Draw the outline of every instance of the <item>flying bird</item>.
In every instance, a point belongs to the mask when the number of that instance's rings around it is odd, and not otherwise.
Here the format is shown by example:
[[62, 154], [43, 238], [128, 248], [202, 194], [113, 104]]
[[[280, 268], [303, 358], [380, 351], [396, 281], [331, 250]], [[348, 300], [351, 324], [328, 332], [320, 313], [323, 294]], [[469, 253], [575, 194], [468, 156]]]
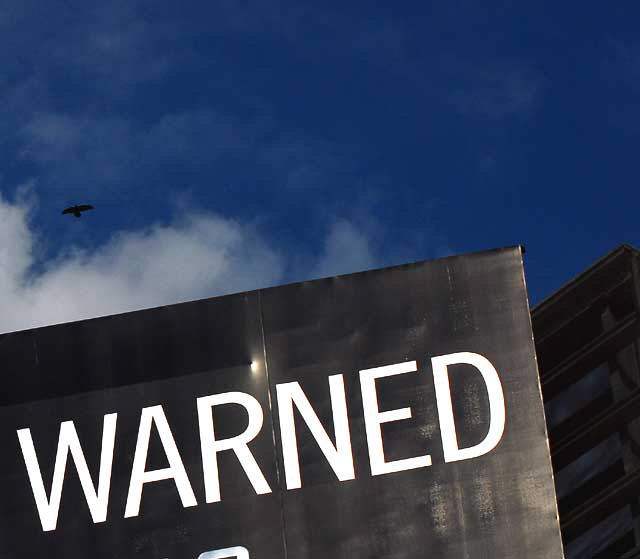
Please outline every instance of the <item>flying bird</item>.
[[62, 214], [73, 214], [77, 218], [81, 217], [82, 212], [94, 209], [94, 206], [87, 204], [81, 205], [75, 205], [67, 208], [62, 211]]

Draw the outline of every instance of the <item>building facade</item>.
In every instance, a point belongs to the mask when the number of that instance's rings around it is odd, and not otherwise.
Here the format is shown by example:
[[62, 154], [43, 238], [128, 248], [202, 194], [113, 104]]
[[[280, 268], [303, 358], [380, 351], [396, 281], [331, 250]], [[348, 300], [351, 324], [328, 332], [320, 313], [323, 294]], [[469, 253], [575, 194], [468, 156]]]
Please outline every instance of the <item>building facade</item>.
[[563, 542], [567, 559], [640, 559], [640, 251], [623, 244], [533, 308], [532, 316], [556, 487]]

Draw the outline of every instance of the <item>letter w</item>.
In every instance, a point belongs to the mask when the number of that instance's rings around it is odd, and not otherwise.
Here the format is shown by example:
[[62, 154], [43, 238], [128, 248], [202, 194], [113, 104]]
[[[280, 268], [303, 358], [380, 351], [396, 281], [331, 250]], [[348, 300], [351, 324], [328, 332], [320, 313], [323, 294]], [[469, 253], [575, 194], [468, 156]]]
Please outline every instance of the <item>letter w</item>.
[[42, 525], [43, 531], [51, 531], [56, 529], [68, 454], [71, 453], [92, 518], [94, 523], [104, 522], [107, 516], [107, 512], [115, 438], [117, 414], [104, 415], [101, 457], [97, 492], [94, 487], [73, 421], [61, 422], [50, 497], [47, 498], [43, 480], [30, 429], [19, 429], [17, 433], [31, 486]]

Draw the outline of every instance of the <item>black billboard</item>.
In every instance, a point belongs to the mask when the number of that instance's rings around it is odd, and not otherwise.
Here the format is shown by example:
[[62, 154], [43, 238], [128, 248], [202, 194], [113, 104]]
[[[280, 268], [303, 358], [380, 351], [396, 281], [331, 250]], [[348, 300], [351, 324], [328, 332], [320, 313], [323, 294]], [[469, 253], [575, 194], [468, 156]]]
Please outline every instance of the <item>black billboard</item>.
[[188, 559], [356, 559], [479, 558], [557, 559], [563, 556], [520, 248], [509, 248], [296, 284], [3, 335], [0, 339], [3, 387], [0, 398], [0, 558]]

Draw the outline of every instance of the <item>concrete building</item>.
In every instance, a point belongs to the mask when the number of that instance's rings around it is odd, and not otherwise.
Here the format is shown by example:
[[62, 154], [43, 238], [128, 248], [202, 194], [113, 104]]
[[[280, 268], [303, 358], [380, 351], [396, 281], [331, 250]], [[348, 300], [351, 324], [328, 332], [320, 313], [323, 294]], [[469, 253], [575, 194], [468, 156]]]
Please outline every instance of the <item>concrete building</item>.
[[621, 245], [539, 304], [531, 313], [538, 357], [556, 485], [563, 542], [567, 559], [640, 559], [640, 252], [627, 245]]

